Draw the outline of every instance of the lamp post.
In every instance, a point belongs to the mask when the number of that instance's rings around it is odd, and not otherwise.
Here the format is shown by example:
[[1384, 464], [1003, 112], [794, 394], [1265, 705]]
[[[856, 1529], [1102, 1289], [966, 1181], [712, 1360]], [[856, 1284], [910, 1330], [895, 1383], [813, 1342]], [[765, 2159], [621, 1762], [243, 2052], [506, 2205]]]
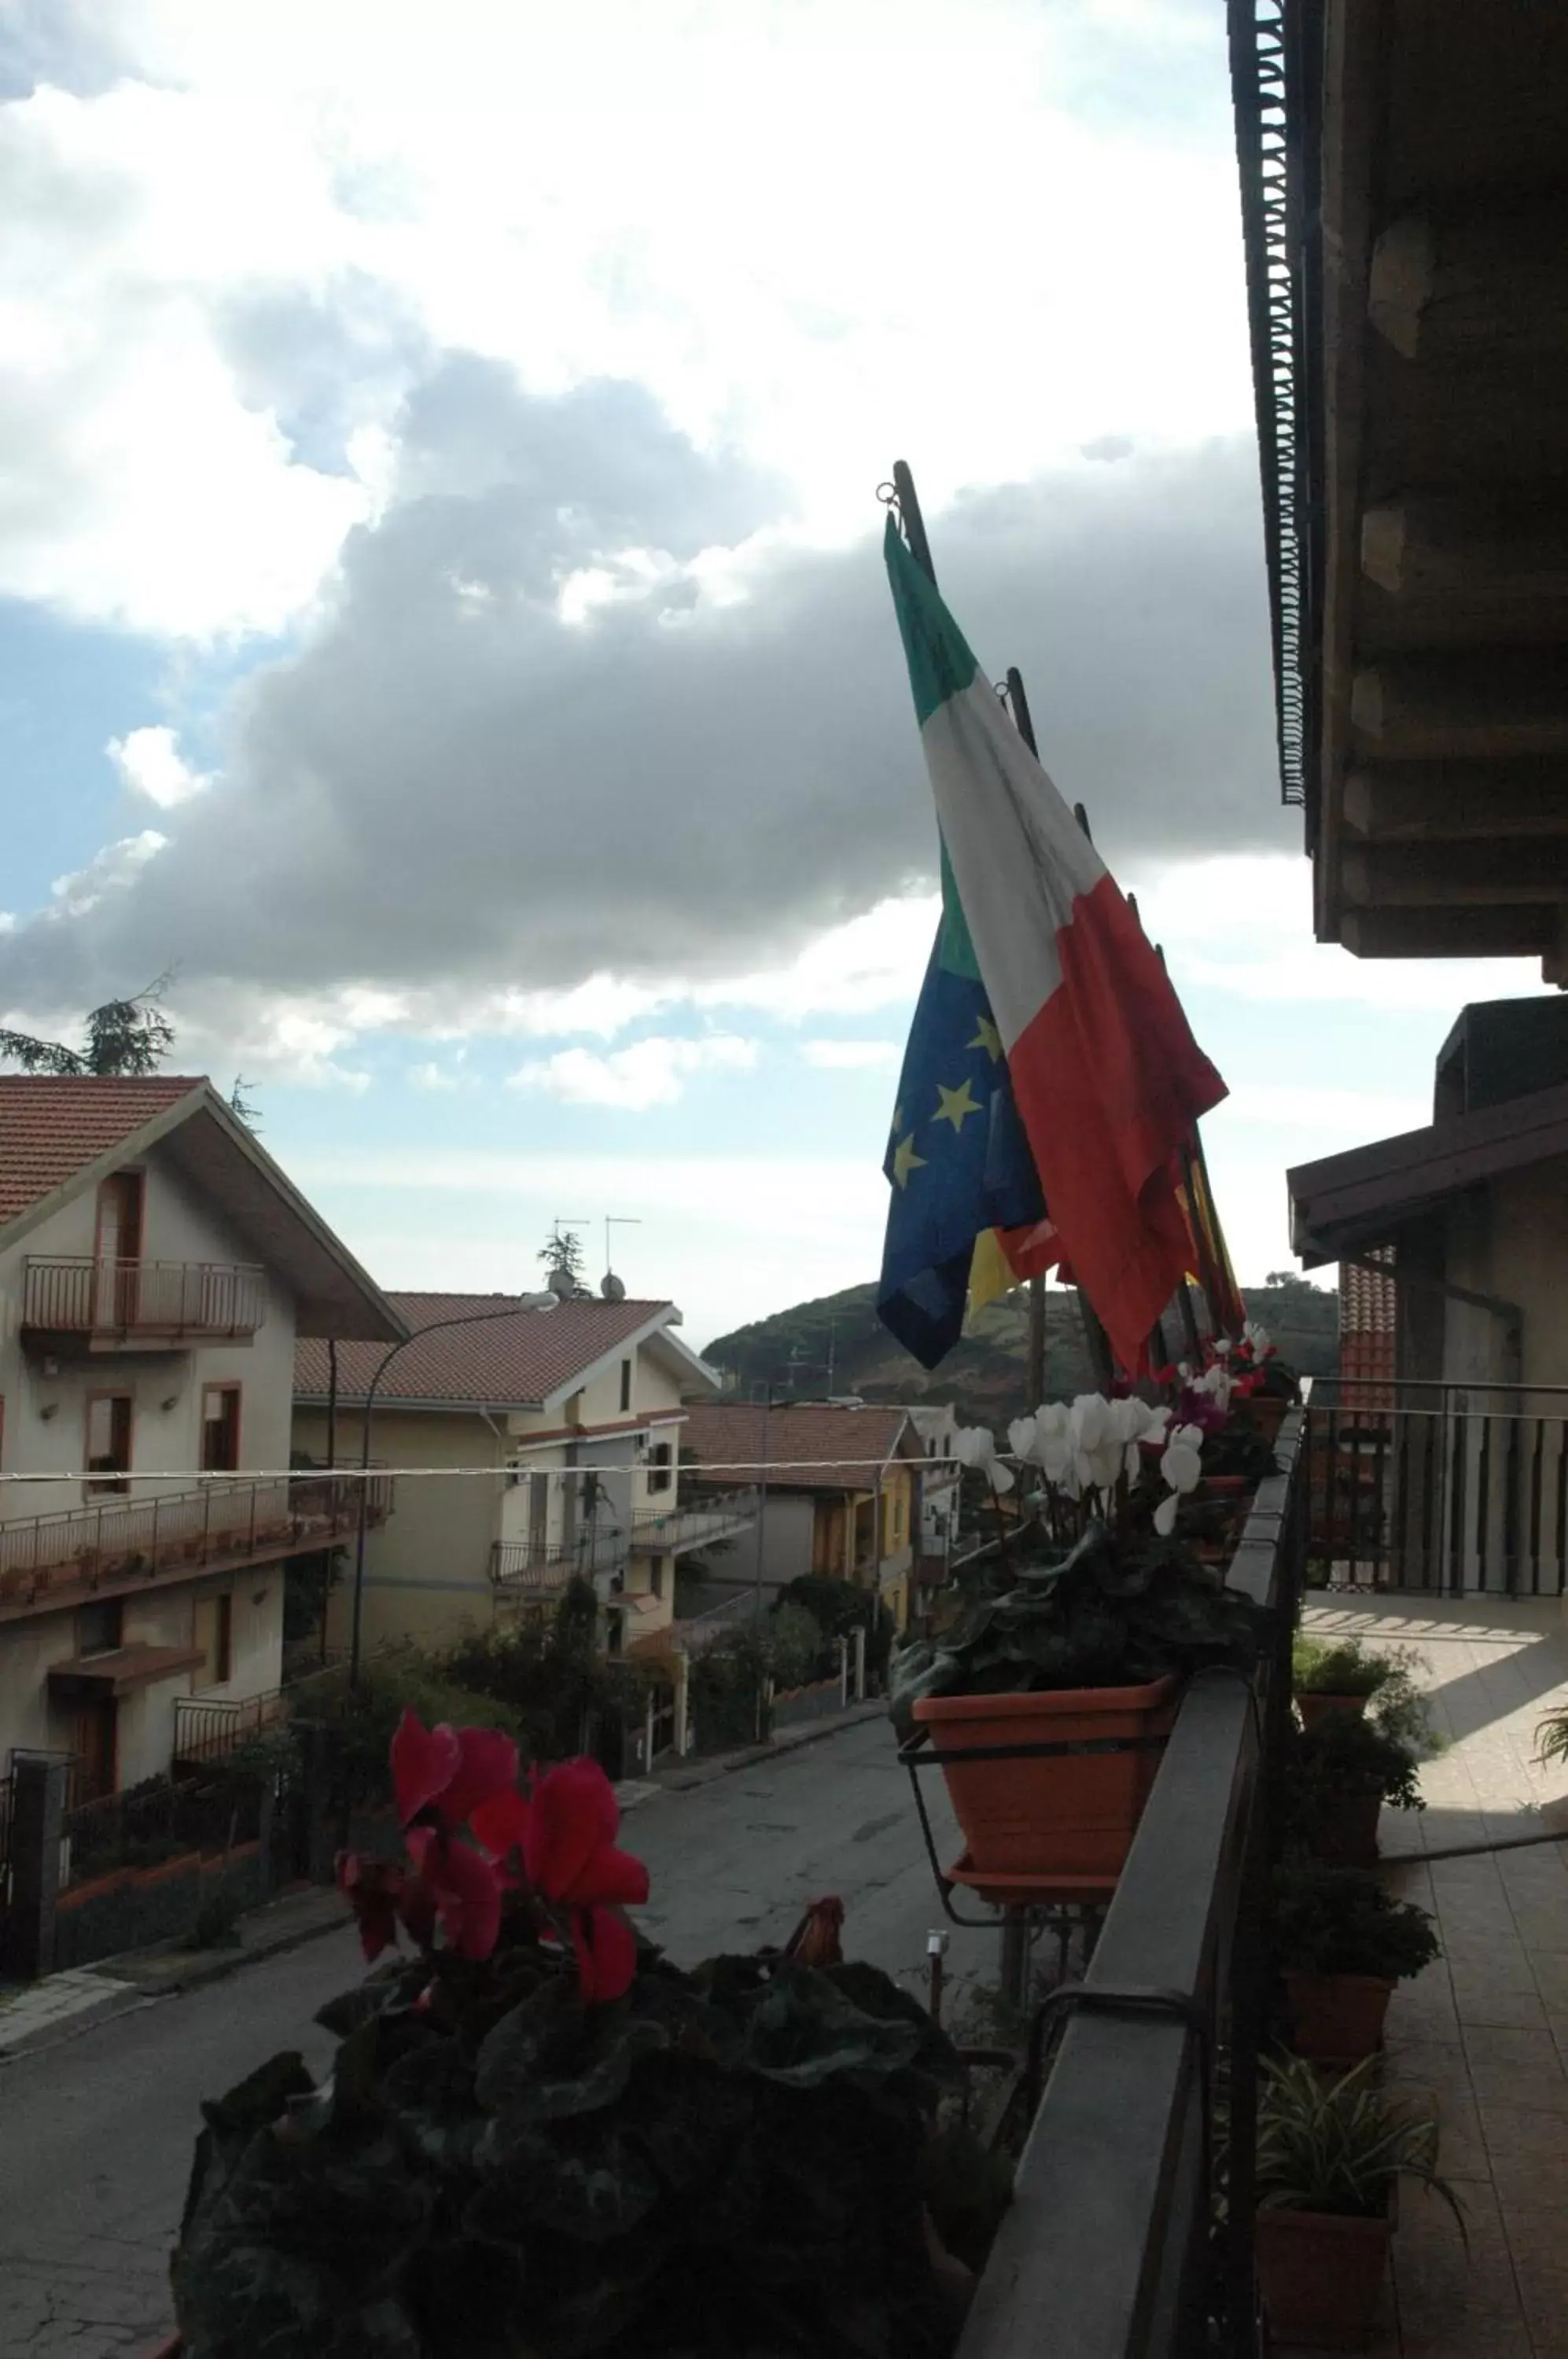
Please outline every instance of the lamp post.
[[357, 1512], [349, 1667], [349, 1689], [356, 1690], [360, 1680], [363, 1596], [368, 1524], [368, 1478], [374, 1408], [382, 1379], [402, 1352], [437, 1332], [511, 1319], [525, 1311], [554, 1311], [561, 1298], [552, 1290], [513, 1299], [504, 1309], [462, 1314], [433, 1321], [392, 1345], [379, 1361], [367, 1389], [363, 1415], [360, 1486]]

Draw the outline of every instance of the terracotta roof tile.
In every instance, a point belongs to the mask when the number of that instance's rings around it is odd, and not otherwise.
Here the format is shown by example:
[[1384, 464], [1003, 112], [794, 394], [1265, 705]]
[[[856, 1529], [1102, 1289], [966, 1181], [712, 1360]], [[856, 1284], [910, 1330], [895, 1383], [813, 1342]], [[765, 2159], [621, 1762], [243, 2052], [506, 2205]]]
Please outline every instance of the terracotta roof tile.
[[147, 1077], [66, 1077], [4, 1075], [0, 1077], [0, 1228], [16, 1219], [186, 1096], [210, 1086], [201, 1077], [156, 1075]]
[[[565, 1301], [552, 1311], [517, 1310], [506, 1316], [506, 1296], [392, 1291], [387, 1298], [415, 1333], [446, 1320], [471, 1316], [485, 1322], [449, 1328], [403, 1350], [378, 1389], [377, 1400], [508, 1408], [538, 1407], [670, 1306], [657, 1300]], [[384, 1350], [376, 1345], [339, 1344], [338, 1398], [344, 1403], [363, 1399]], [[295, 1397], [325, 1399], [330, 1383], [327, 1343], [310, 1339], [296, 1346]]]
[[[691, 1474], [699, 1474], [702, 1466], [768, 1467], [768, 1488], [866, 1490], [875, 1488], [878, 1470], [892, 1454], [907, 1416], [902, 1407], [780, 1406], [770, 1408], [746, 1404], [692, 1404], [688, 1409], [681, 1447], [696, 1460]], [[741, 1482], [746, 1477], [714, 1473], [716, 1483]]]

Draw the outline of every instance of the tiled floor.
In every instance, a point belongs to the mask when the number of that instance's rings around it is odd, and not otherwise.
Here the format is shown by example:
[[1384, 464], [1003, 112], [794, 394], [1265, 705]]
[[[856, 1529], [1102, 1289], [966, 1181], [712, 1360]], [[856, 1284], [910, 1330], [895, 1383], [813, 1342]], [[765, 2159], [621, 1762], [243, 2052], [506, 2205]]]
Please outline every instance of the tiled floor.
[[1441, 2170], [1454, 2181], [1467, 2212], [1468, 2252], [1445, 2208], [1432, 2196], [1402, 2195], [1386, 2325], [1372, 2359], [1568, 2359], [1568, 1843], [1452, 1859], [1432, 1856], [1449, 1848], [1568, 1827], [1568, 1772], [1536, 1761], [1536, 1729], [1546, 1708], [1568, 1701], [1568, 1603], [1422, 1601], [1409, 1597], [1310, 1603], [1306, 1620], [1316, 1635], [1353, 1631], [1373, 1641], [1414, 1647], [1446, 1751], [1422, 1767], [1423, 1813], [1384, 1815], [1383, 1854], [1404, 1858], [1390, 1884], [1436, 1915], [1444, 1954], [1424, 1975], [1397, 1992], [1389, 2017], [1390, 2064], [1400, 2081], [1434, 2100], [1443, 2127]]

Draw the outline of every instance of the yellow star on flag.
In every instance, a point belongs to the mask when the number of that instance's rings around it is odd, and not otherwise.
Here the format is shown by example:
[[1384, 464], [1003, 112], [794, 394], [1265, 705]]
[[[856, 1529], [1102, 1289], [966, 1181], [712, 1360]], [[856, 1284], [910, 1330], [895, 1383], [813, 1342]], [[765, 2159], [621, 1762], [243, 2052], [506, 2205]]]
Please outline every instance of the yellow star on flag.
[[989, 1015], [984, 1014], [978, 1017], [976, 1036], [966, 1045], [972, 1049], [982, 1049], [995, 1061], [999, 1061], [1002, 1055], [1002, 1046], [998, 1031]]
[[973, 1096], [969, 1081], [966, 1077], [959, 1088], [950, 1090], [938, 1085], [939, 1106], [933, 1119], [949, 1121], [956, 1133], [961, 1131], [963, 1122], [968, 1115], [980, 1114], [983, 1110]]
[[926, 1159], [919, 1157], [914, 1151], [912, 1132], [898, 1143], [893, 1158], [893, 1177], [896, 1184], [901, 1189], [906, 1187], [912, 1169], [925, 1167]]

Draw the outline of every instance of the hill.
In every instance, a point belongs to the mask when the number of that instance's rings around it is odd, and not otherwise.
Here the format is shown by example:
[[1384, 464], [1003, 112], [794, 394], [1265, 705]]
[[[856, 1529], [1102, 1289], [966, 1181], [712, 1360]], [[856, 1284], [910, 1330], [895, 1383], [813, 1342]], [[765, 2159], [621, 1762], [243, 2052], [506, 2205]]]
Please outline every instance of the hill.
[[[996, 1425], [1024, 1411], [1027, 1335], [1027, 1292], [1018, 1288], [985, 1310], [940, 1370], [928, 1375], [876, 1320], [874, 1284], [795, 1306], [718, 1338], [707, 1346], [703, 1356], [727, 1375], [741, 1396], [769, 1383], [779, 1398], [855, 1393], [869, 1400], [940, 1403], [959, 1400]], [[1288, 1273], [1274, 1273], [1260, 1286], [1245, 1289], [1249, 1310], [1269, 1331], [1283, 1358], [1304, 1375], [1333, 1375], [1338, 1364], [1338, 1295]], [[1051, 1288], [1047, 1310], [1047, 1395], [1065, 1398], [1092, 1387], [1074, 1291]]]

